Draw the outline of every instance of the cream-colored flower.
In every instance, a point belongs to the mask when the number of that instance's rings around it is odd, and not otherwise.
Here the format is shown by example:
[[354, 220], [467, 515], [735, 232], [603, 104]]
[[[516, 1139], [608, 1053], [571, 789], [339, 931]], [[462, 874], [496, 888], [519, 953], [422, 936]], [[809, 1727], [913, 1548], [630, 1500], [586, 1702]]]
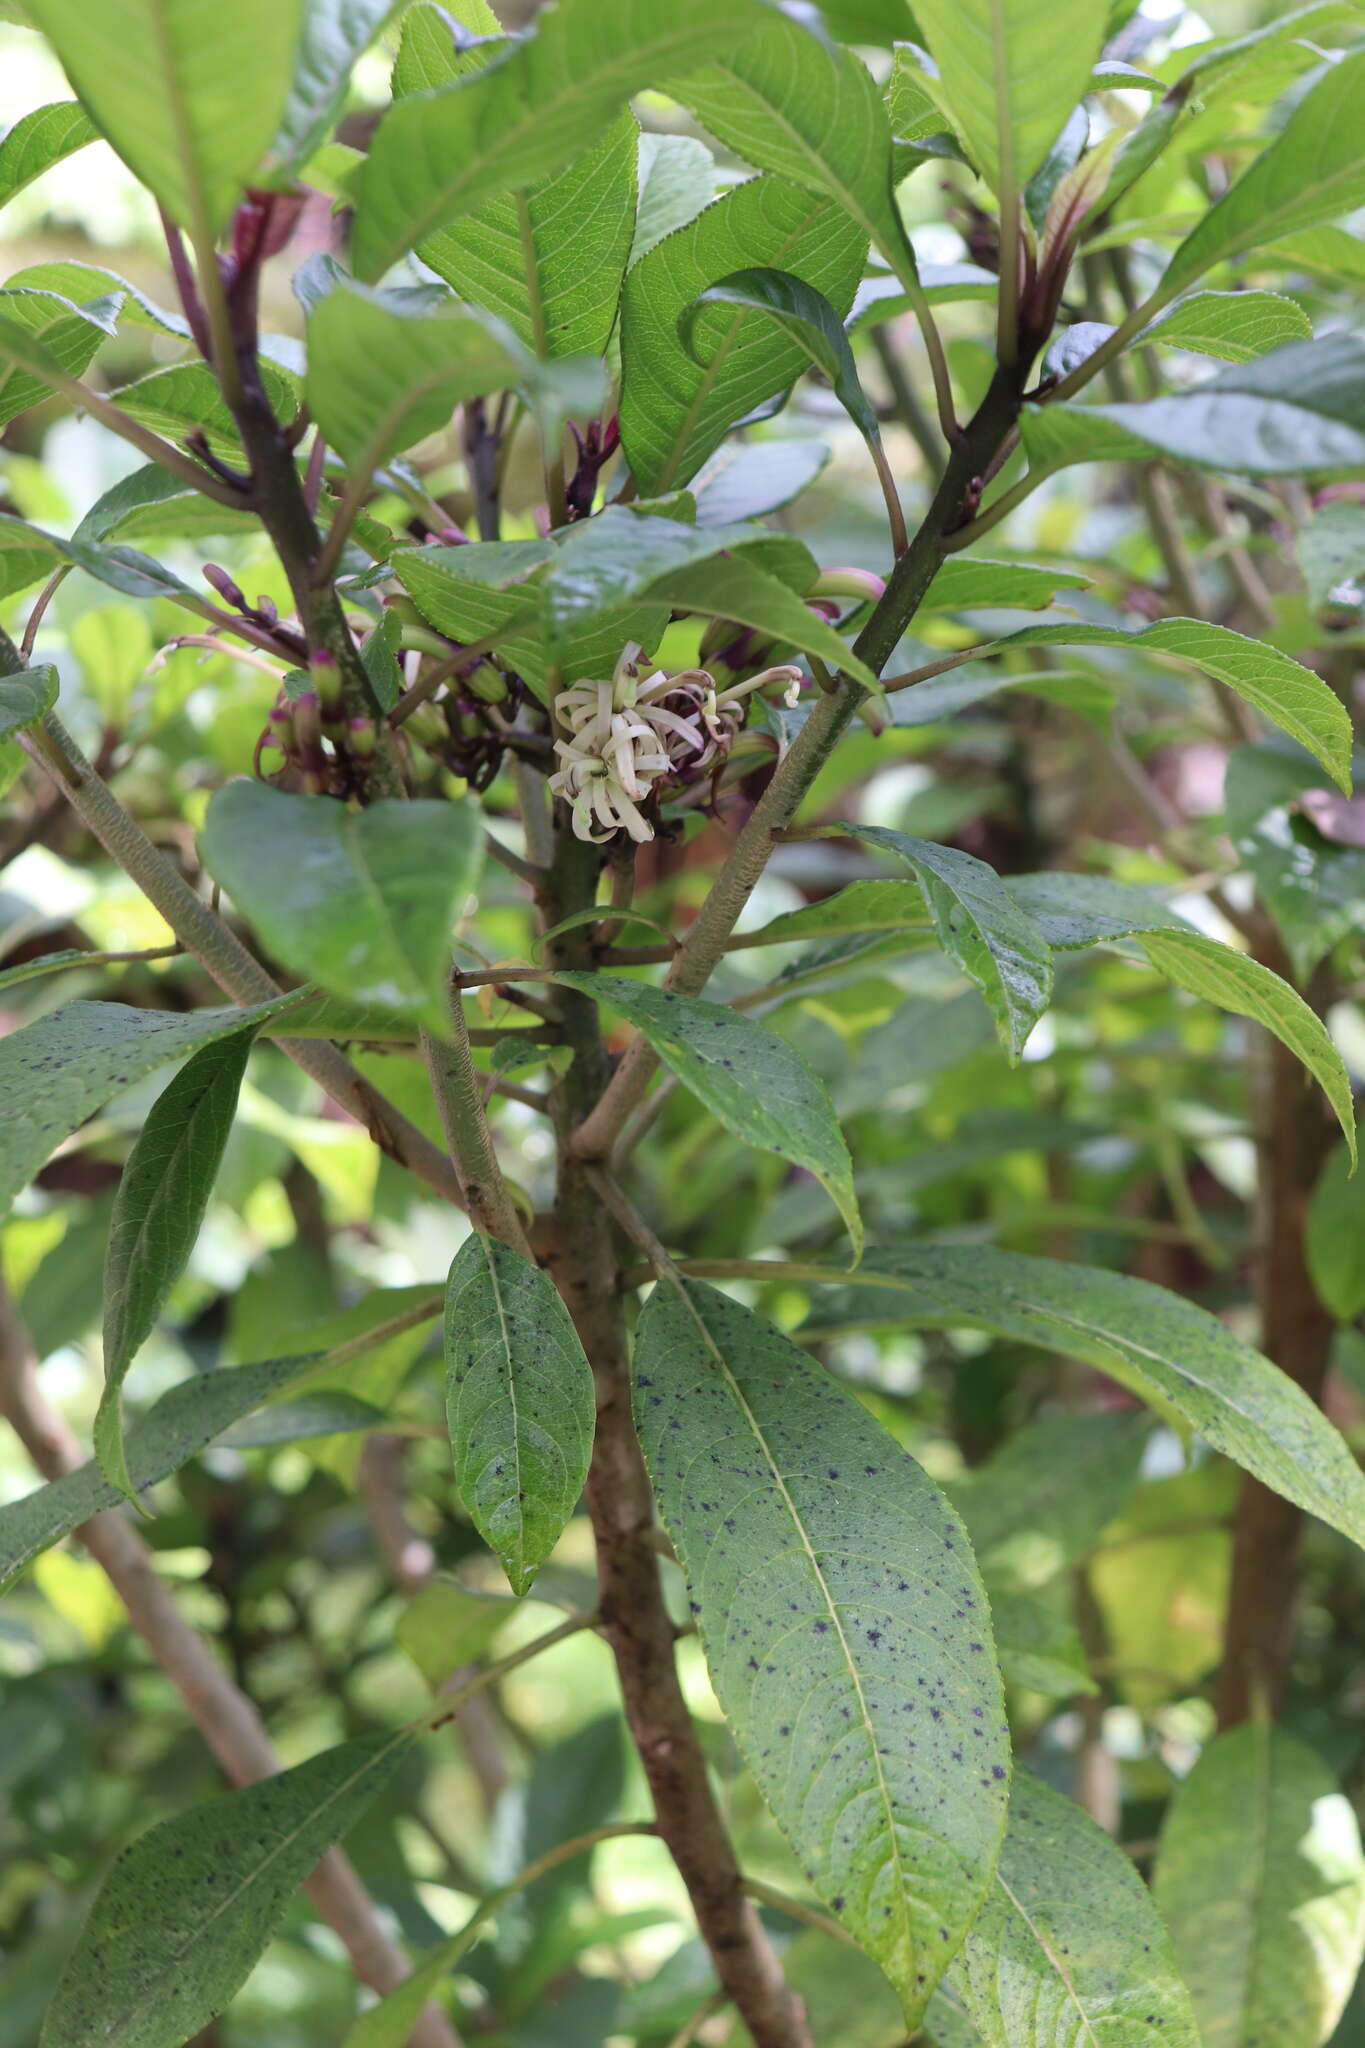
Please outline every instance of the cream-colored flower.
[[654, 828], [640, 807], [663, 787], [675, 787], [719, 770], [745, 717], [744, 699], [757, 688], [779, 681], [799, 690], [802, 674], [793, 666], [776, 667], [719, 692], [710, 673], [700, 669], [669, 674], [660, 669], [640, 680], [641, 649], [632, 642], [624, 651], [611, 681], [582, 681], [564, 690], [555, 699], [556, 720], [567, 735], [554, 743], [562, 765], [549, 781], [552, 792], [571, 804], [575, 836], [599, 844], [621, 830], [639, 844], [654, 838]]

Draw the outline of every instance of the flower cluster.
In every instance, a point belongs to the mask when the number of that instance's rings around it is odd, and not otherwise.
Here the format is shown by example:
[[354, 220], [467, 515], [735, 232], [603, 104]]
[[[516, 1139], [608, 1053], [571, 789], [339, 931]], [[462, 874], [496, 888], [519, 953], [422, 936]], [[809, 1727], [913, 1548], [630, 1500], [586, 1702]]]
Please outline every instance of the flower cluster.
[[698, 669], [669, 674], [658, 669], [641, 680], [641, 649], [632, 642], [625, 649], [610, 681], [581, 681], [559, 693], [555, 701], [556, 720], [567, 735], [554, 741], [562, 765], [550, 780], [551, 791], [571, 805], [575, 836], [601, 844], [621, 830], [639, 844], [654, 838], [654, 827], [641, 808], [659, 795], [719, 774], [746, 714], [745, 698], [764, 685], [781, 682], [792, 692], [800, 689], [801, 671], [793, 666], [775, 667], [719, 692], [709, 671]]

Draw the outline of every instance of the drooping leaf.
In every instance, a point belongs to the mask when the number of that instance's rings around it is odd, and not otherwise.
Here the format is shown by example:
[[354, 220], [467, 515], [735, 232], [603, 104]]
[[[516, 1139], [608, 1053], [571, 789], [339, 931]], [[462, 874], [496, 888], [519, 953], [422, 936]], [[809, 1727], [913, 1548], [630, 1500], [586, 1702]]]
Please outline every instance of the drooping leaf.
[[214, 794], [202, 837], [204, 861], [280, 960], [333, 994], [358, 1002], [420, 1014], [438, 1034], [448, 1031], [446, 998], [454, 925], [477, 878], [482, 843], [478, 809], [470, 803], [380, 802], [356, 814], [330, 799], [289, 795], [252, 781], [234, 780]]
[[916, 15], [939, 72], [939, 94], [979, 171], [993, 190], [1019, 192], [1042, 163], [1068, 116], [1086, 91], [1105, 36], [1108, 10], [1103, 0], [1066, 0], [1063, 5], [1042, 10], [1023, 0], [916, 0]]
[[1223, 1734], [1207, 1748], [1176, 1794], [1162, 1833], [1154, 1877], [1155, 1898], [1172, 1932], [1176, 1958], [1192, 1994], [1205, 2048], [1239, 2048], [1258, 2039], [1282, 2048], [1317, 2048], [1332, 2037], [1365, 1951], [1365, 1865], [1354, 1811], [1321, 1760], [1294, 1737], [1259, 1720]]
[[640, 1321], [635, 1356], [636, 1413], [662, 1515], [682, 1562], [714, 1685], [741, 1753], [819, 1894], [888, 1974], [912, 2027], [985, 1897], [1001, 1837], [1010, 1760], [985, 1595], [962, 1528], [933, 1483], [835, 1382], [762, 1319], [708, 1287], [662, 1279]]
[[1353, 1163], [1356, 1156], [1355, 1121], [1351, 1081], [1342, 1059], [1324, 1025], [1296, 990], [1262, 963], [1193, 931], [1171, 931], [1143, 934], [1139, 941], [1154, 967], [1182, 988], [1235, 1014], [1249, 1017], [1278, 1038], [1319, 1082], [1343, 1130]]
[[862, 1225], [853, 1188], [851, 1161], [826, 1088], [792, 1046], [763, 1024], [719, 1005], [606, 973], [561, 973], [554, 978], [629, 1018], [669, 1068], [726, 1127], [748, 1144], [774, 1152], [814, 1175], [828, 1191], [849, 1230], [856, 1260], [862, 1248]]
[[1017, 1059], [1035, 1023], [1048, 1005], [1052, 988], [1052, 966], [1049, 946], [1027, 912], [1013, 899], [992, 868], [970, 854], [880, 827], [841, 825], [836, 830], [896, 857], [909, 867], [922, 888], [940, 945], [982, 992], [993, 1014], [1001, 1040], [1012, 1059]]
[[309, 323], [309, 360], [306, 389], [309, 406], [329, 444], [359, 473], [371, 472], [389, 457], [447, 424], [456, 403], [500, 389], [563, 390], [572, 409], [593, 410], [599, 398], [600, 372], [596, 365], [564, 365], [556, 387], [549, 372], [539, 368], [499, 318], [454, 304], [433, 308], [424, 293], [413, 302], [395, 294], [375, 294], [353, 284], [329, 292], [316, 306]]
[[193, 532], [217, 535], [247, 529], [252, 515], [238, 512], [190, 489], [182, 480], [155, 464], [147, 464], [126, 476], [99, 497], [75, 528], [75, 539], [96, 545], [121, 537], [132, 539], [161, 539]]
[[0, 1212], [5, 1211], [58, 1145], [118, 1092], [165, 1065], [251, 1024], [262, 1025], [294, 999], [286, 998], [252, 1009], [212, 1009], [183, 1014], [149, 1011], [114, 1002], [73, 1002], [0, 1040]]
[[6, 203], [46, 170], [95, 139], [98, 132], [79, 103], [67, 101], [36, 108], [13, 123], [0, 143], [0, 206]]
[[1269, 1486], [1359, 1543], [1365, 1543], [1365, 1480], [1338, 1433], [1295, 1383], [1208, 1313], [1147, 1282], [1105, 1270], [978, 1246], [877, 1247], [868, 1253], [855, 1287], [819, 1301], [807, 1328], [894, 1323], [974, 1327], [1081, 1359], [1177, 1414], [1213, 1446]]
[[230, 1132], [255, 1030], [249, 1025], [229, 1037], [215, 1039], [195, 1053], [153, 1104], [125, 1165], [114, 1201], [104, 1270], [103, 1301], [104, 1387], [94, 1426], [95, 1452], [104, 1474], [129, 1498], [136, 1497], [124, 1447], [121, 1388], [134, 1357], [149, 1334], [192, 1252]]
[[1074, 462], [1125, 459], [1152, 449], [1175, 460], [1233, 474], [1305, 476], [1358, 473], [1365, 468], [1365, 344], [1347, 333], [1332, 333], [1315, 340], [1289, 343], [1249, 362], [1226, 369], [1192, 389], [1147, 400], [1088, 405], [1069, 403], [1025, 409], [1021, 424], [1031, 470], [1046, 474]]
[[266, 157], [272, 179], [285, 180], [305, 166], [342, 107], [354, 67], [397, 8], [398, 0], [309, 0], [303, 12], [301, 36], [294, 55], [285, 104]]
[[754, 263], [781, 269], [823, 294], [841, 318], [852, 303], [866, 253], [866, 240], [840, 207], [778, 178], [763, 175], [732, 188], [644, 256], [627, 274], [621, 310], [622, 383], [620, 420], [623, 447], [640, 490], [658, 494], [688, 483], [736, 424], [795, 383], [808, 358], [794, 341], [776, 336], [768, 317], [741, 309], [708, 312], [694, 326], [691, 352], [681, 338], [678, 325], [687, 308], [717, 278]]
[[119, 1858], [100, 1891], [47, 2010], [42, 2031], [42, 2048], [72, 2048], [76, 2042], [99, 2041], [113, 2048], [178, 2048], [221, 2011], [248, 1974], [287, 1911], [291, 1897], [323, 1854], [350, 1829], [416, 1742], [414, 1732], [406, 1729], [361, 1737], [258, 1783], [230, 1792], [153, 1827]]
[[[207, 1444], [307, 1371], [312, 1359], [309, 1355], [281, 1358], [195, 1376], [171, 1389], [127, 1430], [127, 1460], [134, 1488], [140, 1491], [179, 1469]], [[0, 1509], [0, 1592], [39, 1553], [51, 1547], [94, 1515], [118, 1503], [122, 1495], [93, 1461]]]
[[752, 35], [767, 26], [759, 0], [692, 0], [685, 11], [661, 11], [652, 0], [621, 0], [605, 13], [596, 0], [568, 0], [541, 20], [538, 32], [457, 84], [397, 101], [381, 124], [361, 179], [356, 235], [356, 266], [363, 277], [378, 278], [398, 257], [491, 196], [532, 185], [560, 171], [568, 158], [589, 148], [634, 93], [709, 60], [719, 43]]
[[1160, 316], [1147, 331], [1143, 339], [1236, 363], [1250, 361], [1282, 345], [1311, 338], [1311, 325], [1304, 311], [1292, 300], [1273, 293], [1257, 291], [1223, 292], [1208, 291], [1194, 294]]
[[1356, 52], [1328, 67], [1313, 88], [1299, 100], [1279, 136], [1207, 212], [1175, 253], [1162, 279], [1162, 295], [1168, 297], [1215, 266], [1246, 250], [1338, 219], [1365, 202], [1365, 139], [1357, 115], [1365, 80], [1365, 53]]
[[58, 672], [52, 664], [42, 664], [0, 677], [0, 739], [8, 738], [41, 720], [58, 700]]
[[1344, 1148], [1337, 1148], [1320, 1175], [1310, 1203], [1305, 1244], [1307, 1263], [1319, 1298], [1339, 1322], [1349, 1323], [1365, 1309], [1365, 1180], [1350, 1175], [1350, 1157]]
[[223, 224], [270, 143], [283, 111], [304, 15], [302, 0], [245, 0], [227, 9], [207, 10], [199, 0], [105, 0], [93, 11], [81, 0], [29, 0], [29, 17], [50, 41], [89, 114], [126, 163], [171, 215], [205, 244]]
[[1062, 2041], [1117, 2048], [1143, 2048], [1157, 2040], [1166, 2048], [1201, 2048], [1199, 2027], [1165, 1927], [1131, 1859], [1078, 1805], [1028, 1772], [1019, 1772], [1012, 1786], [1007, 1829], [994, 1884], [950, 1974], [950, 1984], [988, 2048], [1049, 2048]]
[[1104, 877], [1049, 871], [1008, 877], [1005, 886], [1013, 898], [1032, 917], [1053, 949], [1074, 950], [1138, 934], [1170, 929], [1183, 932], [1191, 929], [1188, 922], [1150, 890]]
[[588, 151], [559, 174], [525, 191], [500, 195], [429, 238], [420, 249], [424, 261], [468, 302], [482, 306], [506, 322], [522, 343], [543, 360], [603, 353], [614, 326], [620, 289], [634, 234], [631, 200], [636, 180], [637, 123], [629, 112], [619, 115]]
[[28, 288], [0, 291], [0, 426], [47, 397], [49, 386], [39, 365], [49, 362], [68, 377], [81, 375], [112, 331], [118, 301], [107, 297], [78, 306], [56, 293]]
[[448, 1277], [445, 1316], [448, 1421], [457, 1482], [467, 1511], [502, 1564], [514, 1593], [525, 1594], [578, 1504], [591, 1454], [595, 1412], [592, 1372], [563, 1301], [549, 1277], [511, 1248], [474, 1233], [456, 1255]]

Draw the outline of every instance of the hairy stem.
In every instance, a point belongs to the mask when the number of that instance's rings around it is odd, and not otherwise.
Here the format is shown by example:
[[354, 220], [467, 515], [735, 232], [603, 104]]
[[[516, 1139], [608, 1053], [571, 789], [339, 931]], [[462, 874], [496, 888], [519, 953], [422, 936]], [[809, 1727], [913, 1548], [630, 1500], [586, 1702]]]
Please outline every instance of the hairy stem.
[[496, 1155], [473, 1062], [461, 995], [455, 992], [450, 1007], [452, 1037], [446, 1042], [423, 1030], [420, 1040], [440, 1115], [470, 1220], [483, 1235], [495, 1237], [528, 1258], [531, 1254], [522, 1220], [510, 1193]]

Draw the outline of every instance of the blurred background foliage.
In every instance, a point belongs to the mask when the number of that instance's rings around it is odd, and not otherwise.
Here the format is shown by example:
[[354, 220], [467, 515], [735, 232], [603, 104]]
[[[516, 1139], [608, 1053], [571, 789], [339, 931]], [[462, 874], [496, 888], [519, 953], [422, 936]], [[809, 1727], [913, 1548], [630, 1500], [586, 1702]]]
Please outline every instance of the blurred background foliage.
[[[1078, 955], [1018, 1068], [1003, 1065], [984, 1005], [935, 951], [830, 980], [783, 1012], [783, 1025], [830, 1084], [851, 1142], [871, 1233], [889, 1239], [938, 1235], [1122, 1268], [1193, 1298], [1254, 1339], [1252, 1034], [1123, 959]], [[1225, 1463], [1138, 1419], [1126, 1395], [1091, 1372], [990, 1337], [869, 1330], [811, 1340], [960, 1503], [1011, 1626], [1012, 1705], [1020, 1752], [1109, 1821], [1144, 1867], [1167, 1799], [1211, 1732], [1237, 1479]], [[1208, 929], [1219, 915], [1132, 793], [1132, 754], [1235, 904], [1259, 886], [1302, 984], [1330, 962], [1332, 1031], [1356, 1077], [1364, 1076], [1365, 833], [1357, 812], [1317, 815], [1299, 799], [1321, 779], [1290, 747], [1231, 745], [1206, 689], [1125, 650], [1046, 664], [1017, 655], [1018, 687], [971, 704], [972, 669], [897, 704], [901, 721], [878, 740], [857, 729], [822, 776], [814, 807], [962, 845], [1006, 874], [1064, 865], [1154, 885]], [[524, 1610], [480, 1612], [466, 1595], [498, 1591], [497, 1571], [462, 1513], [451, 1477], [434, 1340], [423, 1329], [379, 1347], [343, 1384], [382, 1413], [383, 1430], [335, 1430], [341, 1410], [320, 1403], [309, 1436], [212, 1448], [168, 1482], [145, 1534], [181, 1603], [265, 1717], [287, 1762], [421, 1708], [459, 1641], [510, 1648], [546, 1625], [545, 1600], [591, 1605], [592, 1542], [576, 1521]], [[0, 1614], [0, 2048], [29, 2048], [61, 1959], [112, 1855], [153, 1820], [211, 1795], [219, 1774], [93, 1561], [69, 1547], [43, 1556]], [[142, 1402], [192, 1373], [333, 1342], [389, 1316], [446, 1269], [465, 1222], [411, 1186], [277, 1051], [261, 1046], [198, 1249], [134, 1381]], [[472, 1705], [347, 1844], [367, 1885], [409, 1943], [427, 1946], [543, 1846], [647, 1809], [603, 1643], [580, 1634]], [[459, 2003], [469, 2036], [537, 2048], [669, 2043], [706, 1997], [710, 1980], [669, 1857], [649, 1839], [624, 1838], [565, 1867], [504, 1915], [462, 1968]], [[61, 670], [64, 717], [157, 841], [183, 849], [214, 787], [250, 765], [277, 684], [249, 655], [174, 644], [183, 615], [120, 602], [79, 572], [57, 590], [36, 645]], [[117, 1166], [162, 1077], [122, 1095], [53, 1159], [4, 1232], [2, 1274], [41, 1355], [45, 1386], [85, 1437], [98, 1395], [100, 1264]], [[1231, 514], [1269, 608], [1252, 626], [1207, 505], [1182, 504], [1195, 576], [1216, 611], [1347, 683], [1365, 640], [1365, 564], [1304, 547], [1315, 505], [1248, 487]], [[155, 913], [14, 761], [0, 833], [0, 947], [6, 967], [61, 947], [141, 950], [170, 937]], [[823, 1250], [833, 1227], [820, 1189], [739, 1145], [674, 1094], [661, 1113], [643, 1194], [692, 1257]], [[1133, 471], [1071, 469], [1033, 497], [1010, 528], [1010, 556], [1079, 568], [1092, 580], [1074, 607], [1099, 623], [1143, 614], [1168, 578]], [[1286, 1719], [1365, 1802], [1365, 1576], [1348, 1543], [1314, 1524]], [[110, 266], [163, 304], [171, 294], [151, 205], [102, 143], [49, 171], [6, 211], [4, 275], [66, 258]], [[1141, 284], [1167, 236], [1198, 218], [1221, 165], [1291, 97], [1307, 60], [1287, 51], [1281, 68], [1212, 97], [1184, 151], [1132, 188], [1086, 271], [1100, 281], [1118, 248]], [[355, 1992], [335, 1939], [302, 1902], [228, 2013], [201, 2039], [233, 2048], [318, 2048], [346, 2032]], [[809, 381], [750, 441], [813, 444], [819, 479], [786, 517], [826, 565], [884, 566], [884, 515], [859, 442], [828, 391]], [[64, 532], [138, 457], [55, 400], [21, 414], [0, 438], [0, 506]], [[773, 1915], [822, 2045], [885, 2048], [902, 2038], [894, 2000], [870, 1965]], [[1365, 1196], [1335, 1178], [1321, 1234], [1338, 1331], [1327, 1405], [1352, 1442], [1365, 1441]], [[693, 1640], [680, 1651], [744, 1869], [792, 1891], [802, 1880], [733, 1755]], [[70, 971], [0, 995], [9, 1025], [86, 994], [175, 1009], [213, 999], [184, 958]], [[1190, 46], [1274, 19], [1276, 5], [1217, 0], [1196, 11], [1153, 4], [1128, 22], [1131, 62], [1170, 76]], [[922, 259], [971, 261], [976, 220], [969, 173], [944, 160], [903, 188]], [[785, 848], [750, 907], [753, 927], [874, 870], [842, 846]], [[675, 916], [701, 896], [718, 828], [645, 850], [637, 908]], [[0, 24], [0, 123], [67, 94], [60, 72], [29, 30]], [[1290, 292], [1320, 331], [1360, 323], [1358, 283], [1277, 257], [1245, 277]], [[288, 609], [282, 575], [259, 538], [158, 539], [187, 581], [208, 558]], [[290, 273], [337, 237], [331, 195], [318, 193], [268, 283], [266, 326], [298, 336]], [[858, 346], [908, 501], [927, 496], [924, 459], [899, 420], [873, 331]], [[513, 1176], [544, 1198], [551, 1147], [534, 1111], [503, 1095], [497, 1121]], [[479, 933], [492, 958], [526, 955], [531, 939], [512, 879], [491, 867]], [[180, 344], [151, 325], [123, 325], [99, 373], [120, 385], [180, 356]], [[940, 618], [891, 665], [901, 669], [1031, 617], [993, 611]], [[959, 387], [979, 393], [991, 361], [979, 306], [940, 311]], [[418, 451], [423, 488], [463, 524], [471, 495], [453, 437]], [[358, 1056], [406, 1112], [437, 1132], [423, 1071], [399, 1052]], [[383, 47], [358, 67], [347, 131], [358, 145], [386, 91]], [[507, 537], [531, 533], [541, 484], [528, 455], [507, 478]], [[790, 955], [756, 948], [726, 962], [720, 997], [769, 981]], [[27, 1492], [33, 1474], [10, 1436], [0, 1437], [0, 1499]], [[784, 1283], [759, 1304], [794, 1331], [812, 1304]], [[680, 109], [648, 97], [646, 125], [686, 133]], [[1365, 2043], [1359, 2002], [1335, 2038]], [[1108, 119], [1128, 119], [1143, 96], [1118, 93]]]

